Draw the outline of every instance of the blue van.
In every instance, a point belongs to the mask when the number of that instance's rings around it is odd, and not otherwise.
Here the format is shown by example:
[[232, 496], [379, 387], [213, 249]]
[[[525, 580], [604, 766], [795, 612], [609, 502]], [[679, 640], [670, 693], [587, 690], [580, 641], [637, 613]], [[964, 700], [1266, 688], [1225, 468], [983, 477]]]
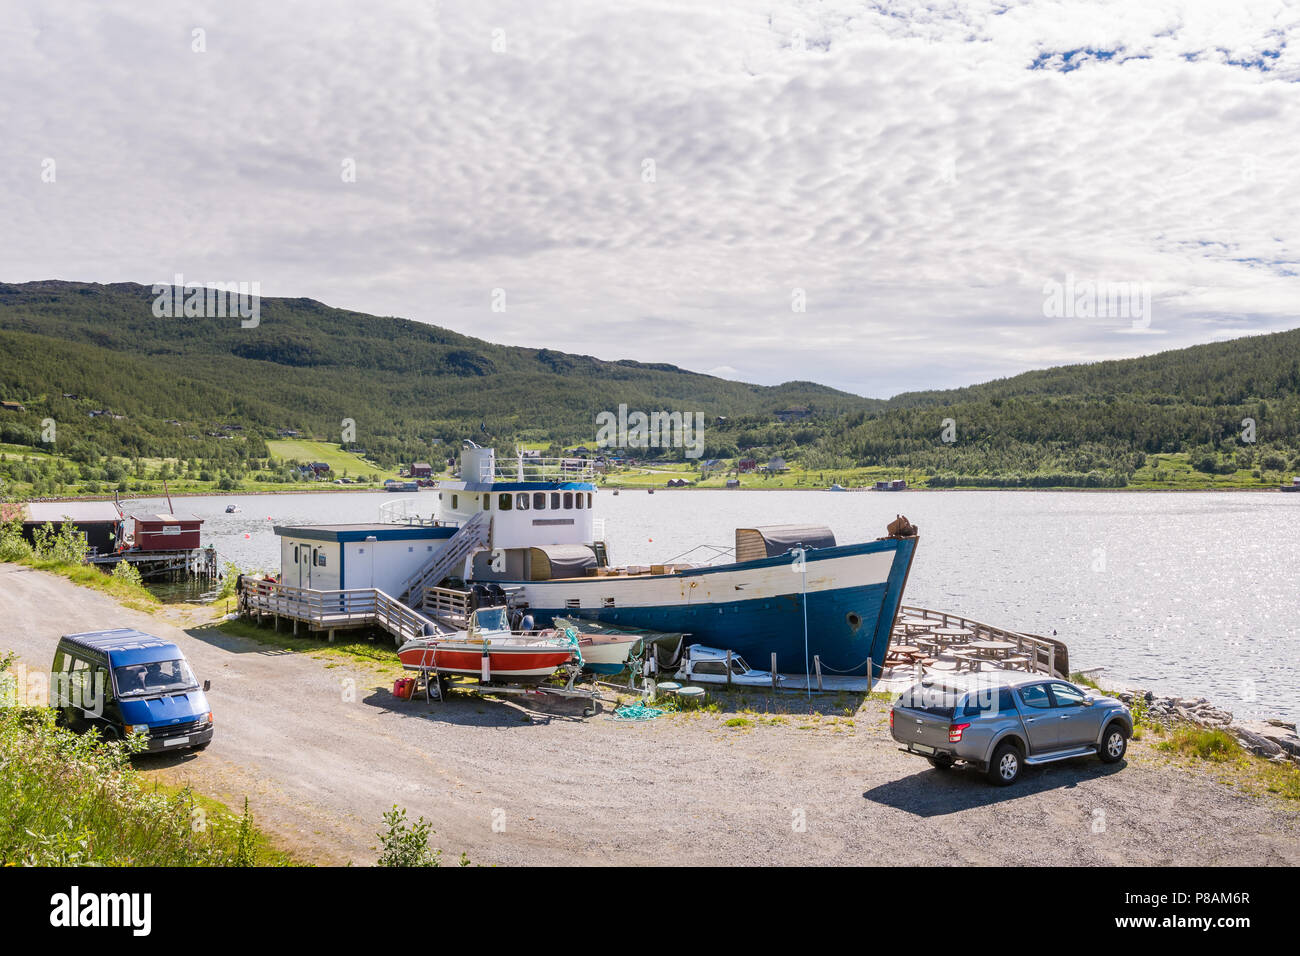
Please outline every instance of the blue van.
[[206, 680], [201, 688], [183, 654], [175, 644], [133, 629], [115, 629], [62, 636], [53, 661], [50, 700], [56, 711], [56, 723], [80, 733], [96, 728], [104, 739], [122, 739], [135, 732], [147, 733], [149, 752], [203, 750], [213, 739], [213, 719], [205, 693], [211, 686]]

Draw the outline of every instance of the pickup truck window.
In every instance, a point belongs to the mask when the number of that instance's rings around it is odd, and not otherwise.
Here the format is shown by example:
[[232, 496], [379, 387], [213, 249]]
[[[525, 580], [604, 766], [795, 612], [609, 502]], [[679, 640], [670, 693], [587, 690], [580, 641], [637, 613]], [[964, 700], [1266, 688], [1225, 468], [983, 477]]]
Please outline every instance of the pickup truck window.
[[1020, 688], [1019, 693], [1021, 700], [1026, 706], [1036, 709], [1049, 709], [1052, 705], [1045, 684], [1034, 684]]
[[1003, 688], [986, 688], [969, 694], [964, 705], [963, 716], [994, 716], [998, 714], [1015, 712], [1015, 707], [1009, 688]]
[[954, 715], [957, 704], [964, 692], [953, 688], [940, 685], [931, 685], [917, 684], [902, 693], [896, 703], [904, 708], [920, 711], [937, 717], [950, 718]]
[[1067, 707], [1082, 706], [1084, 696], [1076, 687], [1060, 682], [1054, 682], [1050, 686], [1056, 707]]

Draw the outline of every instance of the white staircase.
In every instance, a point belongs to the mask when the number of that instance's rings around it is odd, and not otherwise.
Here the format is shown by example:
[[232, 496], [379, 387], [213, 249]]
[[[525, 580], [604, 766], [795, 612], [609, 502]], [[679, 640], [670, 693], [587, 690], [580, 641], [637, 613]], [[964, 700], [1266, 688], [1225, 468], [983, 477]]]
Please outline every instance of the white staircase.
[[426, 585], [435, 586], [443, 579], [460, 567], [471, 554], [488, 547], [490, 539], [491, 515], [486, 512], [479, 512], [462, 525], [448, 541], [445, 547], [435, 555], [402, 586], [399, 599], [406, 604], [419, 603]]

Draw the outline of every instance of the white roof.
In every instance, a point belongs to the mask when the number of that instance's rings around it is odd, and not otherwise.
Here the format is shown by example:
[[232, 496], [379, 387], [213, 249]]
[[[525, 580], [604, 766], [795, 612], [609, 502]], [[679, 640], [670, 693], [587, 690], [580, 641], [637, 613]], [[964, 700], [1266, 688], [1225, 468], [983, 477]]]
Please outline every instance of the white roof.
[[118, 517], [117, 507], [110, 501], [66, 501], [64, 502], [32, 502], [25, 505], [26, 515], [25, 521], [43, 523], [47, 522], [58, 524], [69, 518], [76, 522], [101, 522], [116, 521]]

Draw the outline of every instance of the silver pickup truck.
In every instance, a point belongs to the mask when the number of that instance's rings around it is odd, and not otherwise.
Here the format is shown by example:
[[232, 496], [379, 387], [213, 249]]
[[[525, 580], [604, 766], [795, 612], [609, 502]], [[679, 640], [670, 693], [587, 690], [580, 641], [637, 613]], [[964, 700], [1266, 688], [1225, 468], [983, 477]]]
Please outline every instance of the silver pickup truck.
[[1119, 700], [1092, 694], [1068, 682], [1038, 674], [977, 674], [944, 676], [942, 680], [927, 678], [902, 693], [890, 711], [891, 734], [907, 752], [928, 758], [937, 768], [948, 769], [959, 760], [979, 767], [995, 785], [1009, 785], [1019, 778], [1022, 767], [1093, 754], [1110, 764], [1123, 758], [1132, 729], [1131, 713]]

